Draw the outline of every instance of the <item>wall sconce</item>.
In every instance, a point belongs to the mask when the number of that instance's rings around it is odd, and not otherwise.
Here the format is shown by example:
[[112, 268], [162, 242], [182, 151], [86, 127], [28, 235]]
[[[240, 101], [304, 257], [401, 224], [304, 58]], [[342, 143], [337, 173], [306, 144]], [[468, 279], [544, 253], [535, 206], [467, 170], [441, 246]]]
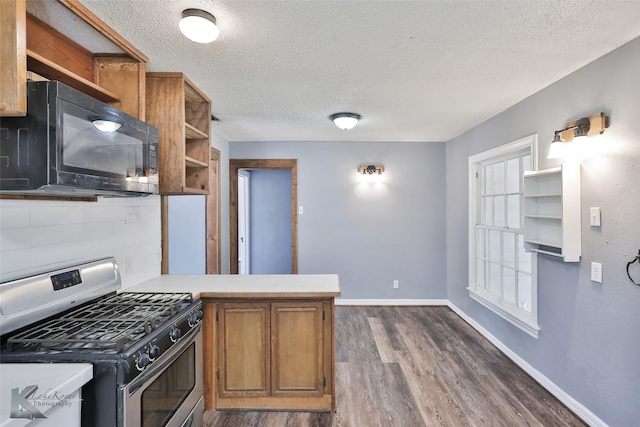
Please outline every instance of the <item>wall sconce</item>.
[[605, 129], [609, 127], [609, 117], [604, 115], [604, 113], [600, 113], [589, 117], [585, 117], [573, 122], [567, 123], [565, 128], [561, 130], [555, 131], [554, 138], [550, 147], [547, 158], [552, 159], [563, 157], [566, 148], [565, 143], [571, 142], [575, 137], [590, 136], [603, 133]]
[[363, 165], [358, 168], [358, 172], [363, 175], [376, 175], [374, 174], [380, 175], [385, 171], [384, 166], [380, 165]]

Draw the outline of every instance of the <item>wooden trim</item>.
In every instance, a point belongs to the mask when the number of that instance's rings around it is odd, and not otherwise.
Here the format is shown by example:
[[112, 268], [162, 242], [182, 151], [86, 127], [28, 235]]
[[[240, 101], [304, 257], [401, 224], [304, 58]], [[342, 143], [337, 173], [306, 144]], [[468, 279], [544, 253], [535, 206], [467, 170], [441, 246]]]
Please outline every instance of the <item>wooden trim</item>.
[[[609, 127], [609, 121], [607, 116], [603, 113], [598, 113], [588, 117], [590, 124], [590, 128], [586, 136], [591, 136], [601, 134], [603, 133], [605, 129]], [[575, 137], [575, 130], [563, 131], [561, 135], [565, 142], [571, 142]], [[573, 121], [566, 124], [565, 127], [571, 127], [576, 125], [578, 121]]]
[[204, 363], [203, 370], [205, 410], [215, 410], [216, 404], [216, 379], [216, 351], [215, 346], [217, 341], [216, 332], [216, 303], [206, 302], [203, 305], [204, 317], [202, 322], [203, 332], [203, 357]]
[[27, 49], [27, 59], [28, 69], [49, 79], [59, 81], [101, 101], [106, 103], [119, 102], [121, 97], [111, 92], [82, 77], [77, 75], [56, 63], [38, 54]]
[[227, 398], [218, 397], [217, 402], [217, 409], [247, 409], [288, 410], [293, 411], [302, 410], [306, 411], [331, 412], [331, 396], [326, 395], [319, 397], [286, 397], [276, 396]]
[[330, 370], [331, 392], [331, 409], [332, 413], [337, 413], [336, 386], [336, 378], [335, 357], [337, 348], [336, 345], [336, 337], [335, 302], [335, 298], [331, 298], [331, 311], [329, 315], [331, 320], [331, 329], [330, 333], [331, 335], [330, 339], [331, 347], [328, 351], [331, 353]]
[[146, 76], [145, 72], [146, 68], [146, 64], [135, 60], [126, 55], [112, 55], [101, 54], [93, 56], [94, 70], [94, 79], [96, 84], [105, 90], [120, 94], [120, 100], [112, 105], [122, 111], [141, 120], [145, 121], [145, 111], [146, 103], [145, 99], [146, 87]]
[[0, 0], [0, 75], [3, 81], [0, 85], [0, 116], [25, 116], [27, 111], [26, 72], [26, 0]]
[[58, 0], [60, 3], [111, 41], [126, 52], [132, 57], [142, 62], [148, 62], [148, 58], [140, 51], [99, 18], [78, 0]]
[[237, 190], [238, 182], [238, 169], [287, 169], [291, 170], [292, 176], [292, 268], [292, 274], [298, 274], [297, 220], [298, 221], [297, 207], [298, 203], [297, 198], [297, 159], [229, 159], [230, 205], [230, 274], [238, 274], [238, 248], [237, 244], [238, 234], [238, 194]]
[[59, 66], [74, 75], [96, 84], [94, 73], [94, 60], [93, 53], [44, 22], [33, 16], [27, 13], [27, 50], [36, 54]]
[[169, 239], [168, 222], [169, 218], [168, 207], [168, 196], [161, 196], [161, 247], [162, 251], [161, 272], [163, 274], [169, 274]]
[[[220, 185], [220, 151], [210, 146], [209, 185], [209, 194], [207, 195], [206, 216], [207, 229], [206, 236], [207, 241], [206, 248], [206, 268], [207, 274], [221, 274], [221, 241], [220, 237], [221, 213], [221, 200], [220, 196], [221, 192]], [[215, 170], [215, 181], [217, 182], [212, 183], [214, 175], [213, 170]], [[213, 244], [214, 248], [213, 255], [210, 249]], [[212, 235], [212, 228], [214, 235]]]

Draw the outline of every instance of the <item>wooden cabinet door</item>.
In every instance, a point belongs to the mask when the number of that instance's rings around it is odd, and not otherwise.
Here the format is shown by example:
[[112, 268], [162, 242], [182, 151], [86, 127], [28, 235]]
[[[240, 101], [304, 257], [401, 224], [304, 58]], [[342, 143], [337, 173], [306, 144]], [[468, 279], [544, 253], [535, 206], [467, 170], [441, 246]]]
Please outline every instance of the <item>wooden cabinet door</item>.
[[270, 326], [269, 303], [222, 303], [218, 305], [219, 371], [219, 396], [224, 397], [252, 397], [269, 395], [270, 389], [270, 366], [269, 337]]
[[26, 0], [0, 0], [0, 75], [2, 79], [0, 86], [0, 116], [25, 116], [27, 111], [27, 91], [26, 87], [27, 75], [26, 36]]
[[271, 367], [272, 379], [272, 396], [323, 396], [323, 348], [323, 323], [322, 302], [272, 302], [271, 307], [271, 341], [272, 363]]

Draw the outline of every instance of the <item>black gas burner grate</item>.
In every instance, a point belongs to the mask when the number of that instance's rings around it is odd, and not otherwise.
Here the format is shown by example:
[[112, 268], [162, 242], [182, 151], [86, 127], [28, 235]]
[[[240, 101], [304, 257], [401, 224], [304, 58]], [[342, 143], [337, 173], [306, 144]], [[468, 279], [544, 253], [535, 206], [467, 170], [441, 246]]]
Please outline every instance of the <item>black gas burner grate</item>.
[[192, 303], [192, 296], [188, 293], [123, 293], [106, 297], [65, 314], [60, 318], [51, 320], [10, 337], [7, 341], [7, 351], [64, 351], [118, 353], [123, 351], [173, 317], [183, 308]]

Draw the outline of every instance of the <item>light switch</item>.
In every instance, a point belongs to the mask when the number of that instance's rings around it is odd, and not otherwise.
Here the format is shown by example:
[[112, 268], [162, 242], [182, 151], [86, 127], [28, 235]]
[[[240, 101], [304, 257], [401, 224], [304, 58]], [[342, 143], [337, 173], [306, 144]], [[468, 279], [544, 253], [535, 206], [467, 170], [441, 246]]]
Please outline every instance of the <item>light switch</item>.
[[599, 283], [602, 283], [602, 263], [592, 262], [591, 265], [591, 281]]
[[298, 214], [301, 215], [302, 215], [304, 210], [303, 211], [303, 206], [299, 206]]
[[601, 225], [601, 215], [600, 208], [598, 207], [591, 207], [590, 210], [590, 225], [594, 227], [600, 227]]

